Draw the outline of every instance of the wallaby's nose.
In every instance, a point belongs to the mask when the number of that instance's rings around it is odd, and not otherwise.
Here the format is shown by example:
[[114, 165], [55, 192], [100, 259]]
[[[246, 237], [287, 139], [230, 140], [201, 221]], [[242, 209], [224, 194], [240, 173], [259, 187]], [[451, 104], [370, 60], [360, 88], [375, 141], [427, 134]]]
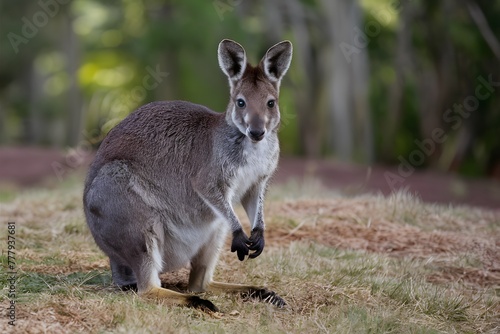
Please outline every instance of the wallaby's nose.
[[249, 130], [249, 137], [254, 141], [259, 141], [263, 139], [265, 134], [265, 130], [266, 129], [262, 130], [258, 129], [260, 130]]

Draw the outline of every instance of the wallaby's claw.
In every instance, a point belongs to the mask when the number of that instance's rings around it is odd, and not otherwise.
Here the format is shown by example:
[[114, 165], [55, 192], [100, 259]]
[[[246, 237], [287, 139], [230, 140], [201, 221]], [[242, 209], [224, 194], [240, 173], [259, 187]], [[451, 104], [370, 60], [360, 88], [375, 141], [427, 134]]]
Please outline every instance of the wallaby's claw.
[[122, 285], [118, 287], [123, 291], [132, 291], [136, 292], [138, 291], [137, 288], [137, 284], [135, 283], [132, 284]]
[[211, 302], [207, 300], [201, 298], [197, 296], [191, 296], [189, 298], [187, 306], [190, 307], [195, 308], [208, 313], [211, 312], [219, 312], [219, 309]]
[[249, 255], [249, 258], [255, 258], [261, 254], [264, 248], [265, 244], [264, 233], [263, 229], [257, 228], [253, 230], [252, 230], [251, 234], [250, 239], [249, 249], [255, 251]]
[[278, 307], [278, 308], [282, 308], [287, 305], [283, 298], [278, 295], [273, 291], [263, 288], [261, 289], [254, 289], [248, 292], [243, 294], [244, 299], [245, 298], [251, 298], [260, 300], [274, 305]]
[[250, 244], [250, 241], [241, 228], [240, 230], [233, 232], [233, 239], [231, 247], [231, 252], [237, 252], [238, 260], [243, 261], [245, 257], [249, 254], [249, 249], [248, 244]]

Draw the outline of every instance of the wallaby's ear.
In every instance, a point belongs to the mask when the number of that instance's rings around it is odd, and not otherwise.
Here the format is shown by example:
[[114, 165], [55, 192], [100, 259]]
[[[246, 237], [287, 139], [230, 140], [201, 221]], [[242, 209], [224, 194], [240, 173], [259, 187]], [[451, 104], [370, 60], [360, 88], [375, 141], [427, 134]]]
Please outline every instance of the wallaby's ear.
[[246, 57], [245, 51], [241, 45], [231, 40], [225, 39], [220, 42], [218, 49], [218, 56], [219, 66], [229, 79], [231, 84], [235, 81], [240, 80], [245, 70], [247, 62]]
[[291, 42], [287, 41], [283, 41], [268, 49], [265, 55], [261, 61], [261, 65], [263, 68], [266, 75], [270, 81], [275, 82], [279, 85], [280, 81], [287, 71], [290, 65], [292, 57], [293, 48]]

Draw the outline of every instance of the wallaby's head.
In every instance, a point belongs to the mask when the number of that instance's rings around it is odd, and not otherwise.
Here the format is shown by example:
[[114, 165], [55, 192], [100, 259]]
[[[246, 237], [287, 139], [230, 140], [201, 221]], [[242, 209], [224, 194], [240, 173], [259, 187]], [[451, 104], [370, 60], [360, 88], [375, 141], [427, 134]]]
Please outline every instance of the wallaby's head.
[[292, 56], [292, 44], [288, 41], [281, 42], [271, 47], [256, 67], [247, 63], [245, 51], [241, 45], [233, 41], [225, 39], [219, 44], [218, 55], [219, 65], [228, 78], [230, 86], [230, 100], [227, 111], [227, 117], [230, 122], [234, 123], [239, 130], [254, 142], [260, 141], [270, 132], [278, 127], [280, 122], [280, 116], [278, 104], [279, 89], [281, 80], [289, 68]]

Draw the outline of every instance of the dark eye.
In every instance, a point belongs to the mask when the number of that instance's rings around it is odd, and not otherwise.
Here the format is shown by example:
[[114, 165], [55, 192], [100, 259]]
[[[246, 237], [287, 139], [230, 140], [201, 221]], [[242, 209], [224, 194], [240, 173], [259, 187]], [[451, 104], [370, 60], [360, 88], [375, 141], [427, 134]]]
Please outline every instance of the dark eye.
[[238, 107], [240, 108], [244, 108], [246, 104], [244, 100], [240, 98], [239, 100], [238, 98], [236, 102]]
[[269, 100], [267, 103], [267, 107], [269, 108], [273, 108], [275, 105], [275, 100]]

